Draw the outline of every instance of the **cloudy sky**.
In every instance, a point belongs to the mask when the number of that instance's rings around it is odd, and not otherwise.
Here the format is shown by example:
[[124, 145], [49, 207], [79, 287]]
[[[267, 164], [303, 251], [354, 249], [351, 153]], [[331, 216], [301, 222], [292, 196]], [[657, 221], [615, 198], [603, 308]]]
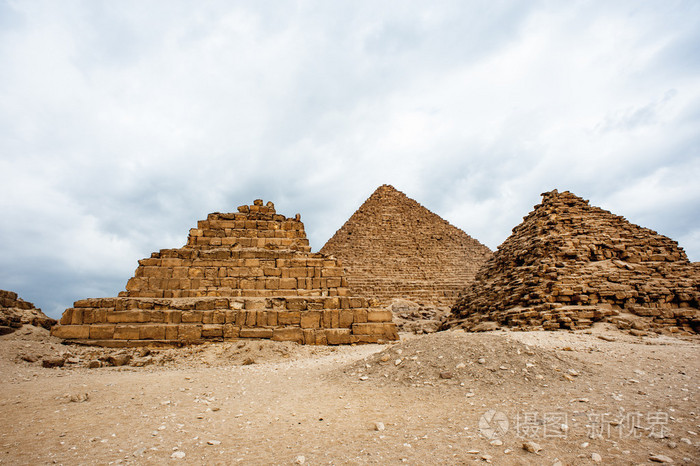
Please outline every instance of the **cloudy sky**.
[[540, 192], [566, 188], [598, 205], [677, 240], [694, 262], [700, 259], [700, 2], [694, 1], [354, 1], [0, 1], [0, 288], [16, 291], [55, 318], [76, 299], [117, 295], [141, 259], [160, 249], [183, 246], [188, 230], [211, 211], [230, 212], [256, 198], [273, 201], [287, 217], [300, 211], [314, 250], [319, 248], [381, 183], [391, 184], [494, 250], [540, 199]]

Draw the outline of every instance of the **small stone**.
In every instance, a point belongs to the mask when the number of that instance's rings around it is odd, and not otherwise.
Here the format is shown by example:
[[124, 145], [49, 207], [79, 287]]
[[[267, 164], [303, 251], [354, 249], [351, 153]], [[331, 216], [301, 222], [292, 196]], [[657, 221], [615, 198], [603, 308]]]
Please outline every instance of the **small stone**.
[[208, 440], [207, 443], [209, 445], [220, 445], [221, 443], [221, 441], [217, 440]]
[[384, 354], [380, 359], [381, 362], [388, 362], [390, 358], [391, 357], [387, 354]]
[[477, 450], [471, 449], [473, 450], [469, 450], [468, 449], [467, 454], [479, 454], [479, 450]]
[[542, 449], [542, 447], [538, 444], [537, 443], [532, 441], [529, 441], [522, 444], [522, 448], [528, 452], [538, 454]]
[[401, 364], [402, 363], [402, 359], [396, 359], [394, 363], [395, 363], [395, 366], [397, 366]]
[[503, 442], [499, 439], [495, 439], [491, 441], [490, 444], [494, 446], [502, 446], [503, 444]]
[[89, 360], [87, 367], [92, 369], [101, 367], [102, 363], [98, 360], [91, 360], [90, 362]]
[[601, 462], [602, 460], [602, 456], [597, 453], [592, 453], [591, 456], [591, 460], [595, 462]]
[[493, 458], [491, 455], [485, 454], [481, 456], [481, 458], [482, 460], [488, 463], [491, 463]]
[[447, 371], [442, 371], [444, 372], [440, 372], [439, 377], [442, 379], [450, 379], [454, 376], [453, 375], [451, 372]]
[[662, 463], [674, 463], [674, 460], [667, 456], [663, 455], [660, 455], [652, 454], [649, 456], [649, 460], [653, 462]]
[[685, 443], [689, 445], [692, 445], [692, 441], [688, 438], [682, 437], [684, 438], [680, 438], [680, 442]]
[[578, 376], [579, 374], [579, 372], [574, 369], [569, 369], [568, 372], [571, 376]]
[[294, 464], [298, 464], [301, 465], [305, 464], [306, 460], [305, 456], [301, 455], [298, 455], [295, 459]]
[[181, 459], [185, 457], [186, 455], [186, 453], [182, 451], [175, 451], [175, 452], [171, 454], [171, 458], [176, 459]]
[[119, 354], [115, 355], [110, 355], [107, 359], [107, 361], [110, 365], [115, 366], [122, 366], [126, 365], [130, 362], [131, 358], [131, 356], [127, 354]]
[[589, 442], [584, 442], [579, 446], [582, 448], [587, 448], [589, 446]]
[[369, 377], [365, 375], [362, 376], [358, 378], [361, 379], [359, 380], [365, 381], [369, 379]]
[[563, 463], [557, 458], [555, 458], [554, 463], [553, 461], [552, 466], [563, 466]]
[[50, 358], [46, 358], [42, 359], [42, 365], [44, 368], [48, 368], [63, 367], [65, 363], [64, 359], [60, 357], [48, 357]]
[[25, 354], [21, 356], [21, 358], [22, 360], [27, 362], [32, 363], [36, 362], [38, 359], [38, 357], [34, 355], [29, 354]]
[[476, 361], [480, 364], [485, 364], [486, 362], [485, 358], [480, 358]]
[[255, 360], [249, 357], [242, 362], [242, 365], [250, 365], [255, 364]]
[[377, 431], [384, 431], [385, 429], [385, 425], [381, 422], [375, 422], [374, 425], [374, 430]]

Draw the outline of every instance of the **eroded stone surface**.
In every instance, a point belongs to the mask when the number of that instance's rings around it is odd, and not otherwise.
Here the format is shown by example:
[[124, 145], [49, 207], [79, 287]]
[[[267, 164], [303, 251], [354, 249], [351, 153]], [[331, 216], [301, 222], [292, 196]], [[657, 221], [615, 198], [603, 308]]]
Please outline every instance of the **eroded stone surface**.
[[341, 259], [345, 267], [349, 286], [355, 292], [374, 297], [386, 305], [396, 298], [406, 299], [425, 305], [452, 305], [465, 284], [471, 281], [478, 269], [492, 253], [488, 248], [391, 186], [383, 185], [377, 189], [323, 247], [321, 252]]
[[528, 328], [571, 329], [584, 328], [599, 320], [610, 320], [622, 328], [665, 328], [671, 330], [700, 331], [700, 283], [697, 264], [690, 263], [686, 255], [676, 242], [649, 229], [637, 226], [618, 216], [594, 206], [571, 193], [554, 191], [543, 194], [543, 200], [522, 222], [482, 268], [453, 308], [451, 326], [462, 326], [470, 330], [482, 321], [493, 321], [503, 325]]
[[48, 317], [40, 309], [36, 308], [33, 303], [22, 300], [17, 294], [11, 291], [0, 290], [0, 334], [6, 333], [10, 333], [26, 324], [50, 329], [57, 321]]
[[162, 250], [139, 262], [139, 266], [119, 297], [80, 300], [64, 312], [59, 325], [52, 329], [52, 334], [61, 338], [94, 342], [112, 346], [166, 342], [197, 342], [209, 339], [259, 338], [313, 344], [371, 343], [399, 339], [391, 313], [377, 309], [373, 301], [362, 297], [350, 296], [340, 261], [321, 254], [311, 254], [301, 217], [290, 218], [277, 214], [272, 203], [256, 200], [253, 205], [239, 207], [237, 213], [213, 213], [190, 232], [187, 243], [183, 248]]

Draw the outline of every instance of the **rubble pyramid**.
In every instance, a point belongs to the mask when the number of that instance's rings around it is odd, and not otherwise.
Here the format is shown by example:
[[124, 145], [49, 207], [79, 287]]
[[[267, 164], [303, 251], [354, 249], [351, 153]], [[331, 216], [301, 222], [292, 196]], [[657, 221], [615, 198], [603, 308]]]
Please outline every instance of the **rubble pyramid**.
[[700, 283], [697, 264], [690, 263], [684, 251], [672, 239], [631, 223], [624, 218], [597, 207], [571, 193], [554, 191], [543, 193], [543, 199], [503, 243], [480, 270], [475, 279], [453, 307], [451, 325], [474, 329], [479, 323], [490, 321], [509, 326], [551, 329], [565, 328], [574, 329], [587, 327], [597, 320], [611, 320], [623, 328], [626, 316], [642, 316], [646, 326], [699, 331]]
[[466, 283], [471, 281], [479, 268], [492, 253], [487, 247], [391, 186], [383, 185], [376, 190], [322, 248], [321, 252], [341, 259], [345, 267], [349, 287], [355, 292], [374, 297], [385, 304], [395, 298], [401, 298], [425, 304], [451, 306]]
[[66, 310], [52, 334], [61, 338], [108, 346], [133, 346], [145, 344], [195, 342], [210, 339], [265, 338], [311, 344], [371, 343], [399, 339], [390, 311], [378, 310], [371, 299], [349, 295], [341, 263], [320, 253], [312, 254], [299, 213], [293, 219], [277, 214], [272, 203], [256, 200], [253, 205], [240, 206], [237, 213], [213, 213], [191, 230], [186, 245], [181, 248], [161, 250], [140, 261], [135, 273], [118, 297], [79, 300]]
[[25, 301], [18, 297], [17, 293], [10, 291], [0, 290], [0, 335], [10, 333], [26, 324], [50, 329], [57, 321], [47, 316], [31, 302]]

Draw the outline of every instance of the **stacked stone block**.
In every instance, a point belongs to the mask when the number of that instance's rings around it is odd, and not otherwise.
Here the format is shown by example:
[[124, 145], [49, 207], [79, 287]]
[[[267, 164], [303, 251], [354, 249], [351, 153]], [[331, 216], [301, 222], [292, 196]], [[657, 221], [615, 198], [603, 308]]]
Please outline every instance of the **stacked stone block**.
[[65, 311], [53, 334], [62, 338], [113, 346], [152, 344], [192, 343], [210, 339], [217, 340], [248, 338], [261, 338], [310, 344], [373, 343], [399, 339], [390, 312], [378, 310], [373, 300], [349, 295], [341, 263], [336, 259], [310, 252], [303, 225], [298, 216], [290, 219], [276, 213], [271, 202], [264, 206], [260, 199], [252, 205], [239, 207], [239, 212], [229, 214], [213, 213], [191, 230], [187, 243], [183, 248], [163, 250], [139, 261], [139, 267], [119, 297], [81, 300]]
[[676, 242], [651, 230], [630, 223], [626, 219], [594, 206], [569, 192], [554, 191], [543, 194], [543, 200], [522, 222], [482, 268], [452, 309], [453, 319], [450, 324], [471, 328], [484, 321], [495, 321], [503, 325], [526, 328], [571, 329], [584, 328], [599, 320], [614, 320], [620, 312], [648, 318], [648, 326], [691, 331], [700, 331], [700, 276], [697, 265], [689, 262], [684, 252]]
[[376, 190], [322, 248], [321, 252], [341, 259], [345, 267], [349, 287], [355, 292], [374, 297], [385, 305], [395, 298], [407, 299], [426, 305], [452, 305], [465, 284], [471, 281], [479, 268], [492, 253], [488, 248], [391, 186], [383, 185]]

